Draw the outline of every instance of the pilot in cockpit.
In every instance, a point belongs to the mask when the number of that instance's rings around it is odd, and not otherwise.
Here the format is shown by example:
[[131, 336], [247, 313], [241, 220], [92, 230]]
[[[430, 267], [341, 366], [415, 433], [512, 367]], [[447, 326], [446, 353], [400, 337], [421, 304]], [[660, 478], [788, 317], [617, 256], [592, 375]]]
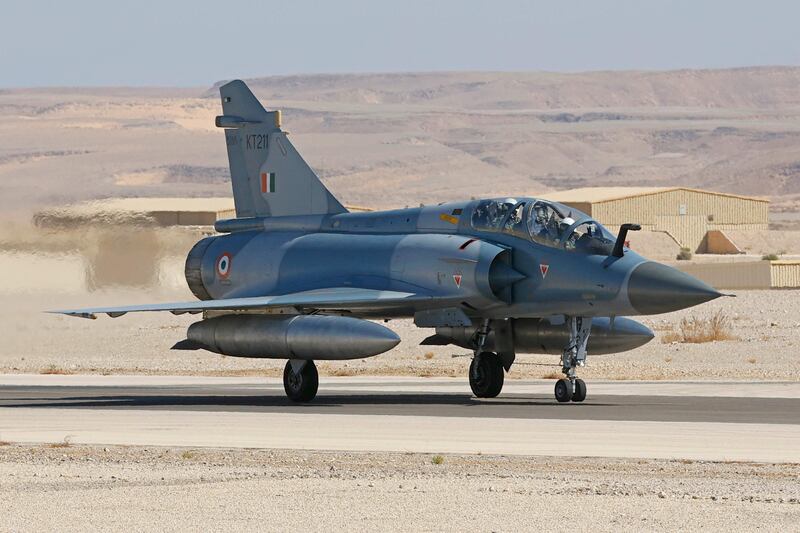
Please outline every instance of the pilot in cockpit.
[[533, 206], [533, 215], [531, 223], [530, 233], [532, 237], [540, 239], [548, 239], [548, 231], [549, 213], [547, 208], [544, 204], [538, 203]]

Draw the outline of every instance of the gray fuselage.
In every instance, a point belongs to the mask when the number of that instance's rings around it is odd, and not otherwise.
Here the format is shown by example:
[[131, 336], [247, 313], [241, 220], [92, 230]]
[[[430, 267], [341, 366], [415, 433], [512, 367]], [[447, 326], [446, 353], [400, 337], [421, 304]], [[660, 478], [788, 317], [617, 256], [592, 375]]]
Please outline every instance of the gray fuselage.
[[[390, 211], [295, 217], [271, 217], [220, 221], [217, 228], [231, 233], [202, 240], [192, 253], [200, 267], [201, 288], [196, 282], [193, 291], [204, 300], [290, 293], [332, 287], [354, 287], [392, 291], [406, 291], [452, 301], [468, 315], [489, 318], [543, 317], [556, 314], [578, 316], [646, 315], [631, 304], [626, 286], [633, 269], [647, 260], [629, 249], [619, 258], [546, 246], [509, 232], [476, 230], [471, 221], [480, 200]], [[409, 316], [426, 307], [425, 301], [399, 308], [352, 311], [353, 316], [380, 318]], [[500, 259], [517, 275], [508, 283], [495, 283], [490, 274]], [[570, 208], [573, 220], [588, 220], [587, 216]], [[227, 256], [227, 270], [221, 276], [219, 261]]]

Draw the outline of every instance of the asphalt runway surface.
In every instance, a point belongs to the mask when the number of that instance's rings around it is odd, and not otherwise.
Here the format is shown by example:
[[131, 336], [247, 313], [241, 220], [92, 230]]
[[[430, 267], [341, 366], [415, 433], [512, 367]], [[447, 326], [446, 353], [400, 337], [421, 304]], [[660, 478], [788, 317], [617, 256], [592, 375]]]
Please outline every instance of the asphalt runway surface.
[[67, 439], [75, 443], [198, 447], [242, 447], [369, 451], [623, 457], [800, 463], [800, 383], [588, 382], [589, 395], [584, 403], [558, 404], [552, 396], [553, 382], [508, 380], [499, 398], [479, 400], [471, 396], [466, 378], [322, 377], [318, 397], [309, 404], [294, 404], [286, 399], [279, 379], [152, 376], [78, 376], [0, 375], [0, 441], [53, 443]]
[[[533, 419], [557, 419], [627, 421], [702, 422], [784, 424], [800, 424], [800, 398], [771, 398], [692, 396], [663, 396], [591, 394], [581, 403], [558, 404], [551, 394], [505, 393], [494, 399], [478, 399], [465, 392], [437, 392], [434, 383], [430, 392], [398, 392], [389, 384], [382, 384], [383, 391], [376, 391], [381, 382], [362, 381], [356, 387], [351, 384], [321, 383], [319, 395], [309, 404], [296, 404], [286, 399], [281, 385], [273, 383], [232, 385], [121, 386], [117, 387], [87, 386], [0, 386], [0, 407], [12, 408], [29, 407], [41, 408], [126, 409], [222, 412], [457, 417]], [[515, 383], [507, 387], [513, 391]]]

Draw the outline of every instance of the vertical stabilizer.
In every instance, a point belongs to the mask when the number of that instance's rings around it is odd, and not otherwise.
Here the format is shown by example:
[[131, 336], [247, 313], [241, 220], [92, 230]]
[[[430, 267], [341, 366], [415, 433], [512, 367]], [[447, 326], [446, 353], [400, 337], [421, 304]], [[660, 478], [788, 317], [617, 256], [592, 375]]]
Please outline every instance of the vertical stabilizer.
[[266, 111], [244, 82], [235, 80], [220, 87], [223, 115], [217, 117], [216, 126], [224, 128], [237, 217], [335, 214], [347, 211], [326, 188], [315, 173], [298, 153], [280, 126], [280, 111]]

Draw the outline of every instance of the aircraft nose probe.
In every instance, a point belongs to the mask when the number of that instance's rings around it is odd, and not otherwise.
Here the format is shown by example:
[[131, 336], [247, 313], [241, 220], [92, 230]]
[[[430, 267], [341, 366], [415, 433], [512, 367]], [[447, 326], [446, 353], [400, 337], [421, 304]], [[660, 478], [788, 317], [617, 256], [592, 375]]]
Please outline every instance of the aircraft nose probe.
[[644, 262], [635, 267], [629, 279], [627, 289], [629, 300], [635, 310], [644, 315], [665, 313], [687, 308], [715, 299], [724, 295], [702, 281], [676, 269], [656, 262]]
[[[647, 261], [635, 267], [628, 281], [627, 292], [630, 303], [637, 312], [644, 315], [665, 313], [679, 310], [694, 306], [714, 299], [724, 295], [702, 281], [676, 269], [659, 263]], [[622, 224], [611, 255], [616, 258], [623, 258], [625, 241], [629, 231], [639, 231], [642, 227], [638, 224]]]

